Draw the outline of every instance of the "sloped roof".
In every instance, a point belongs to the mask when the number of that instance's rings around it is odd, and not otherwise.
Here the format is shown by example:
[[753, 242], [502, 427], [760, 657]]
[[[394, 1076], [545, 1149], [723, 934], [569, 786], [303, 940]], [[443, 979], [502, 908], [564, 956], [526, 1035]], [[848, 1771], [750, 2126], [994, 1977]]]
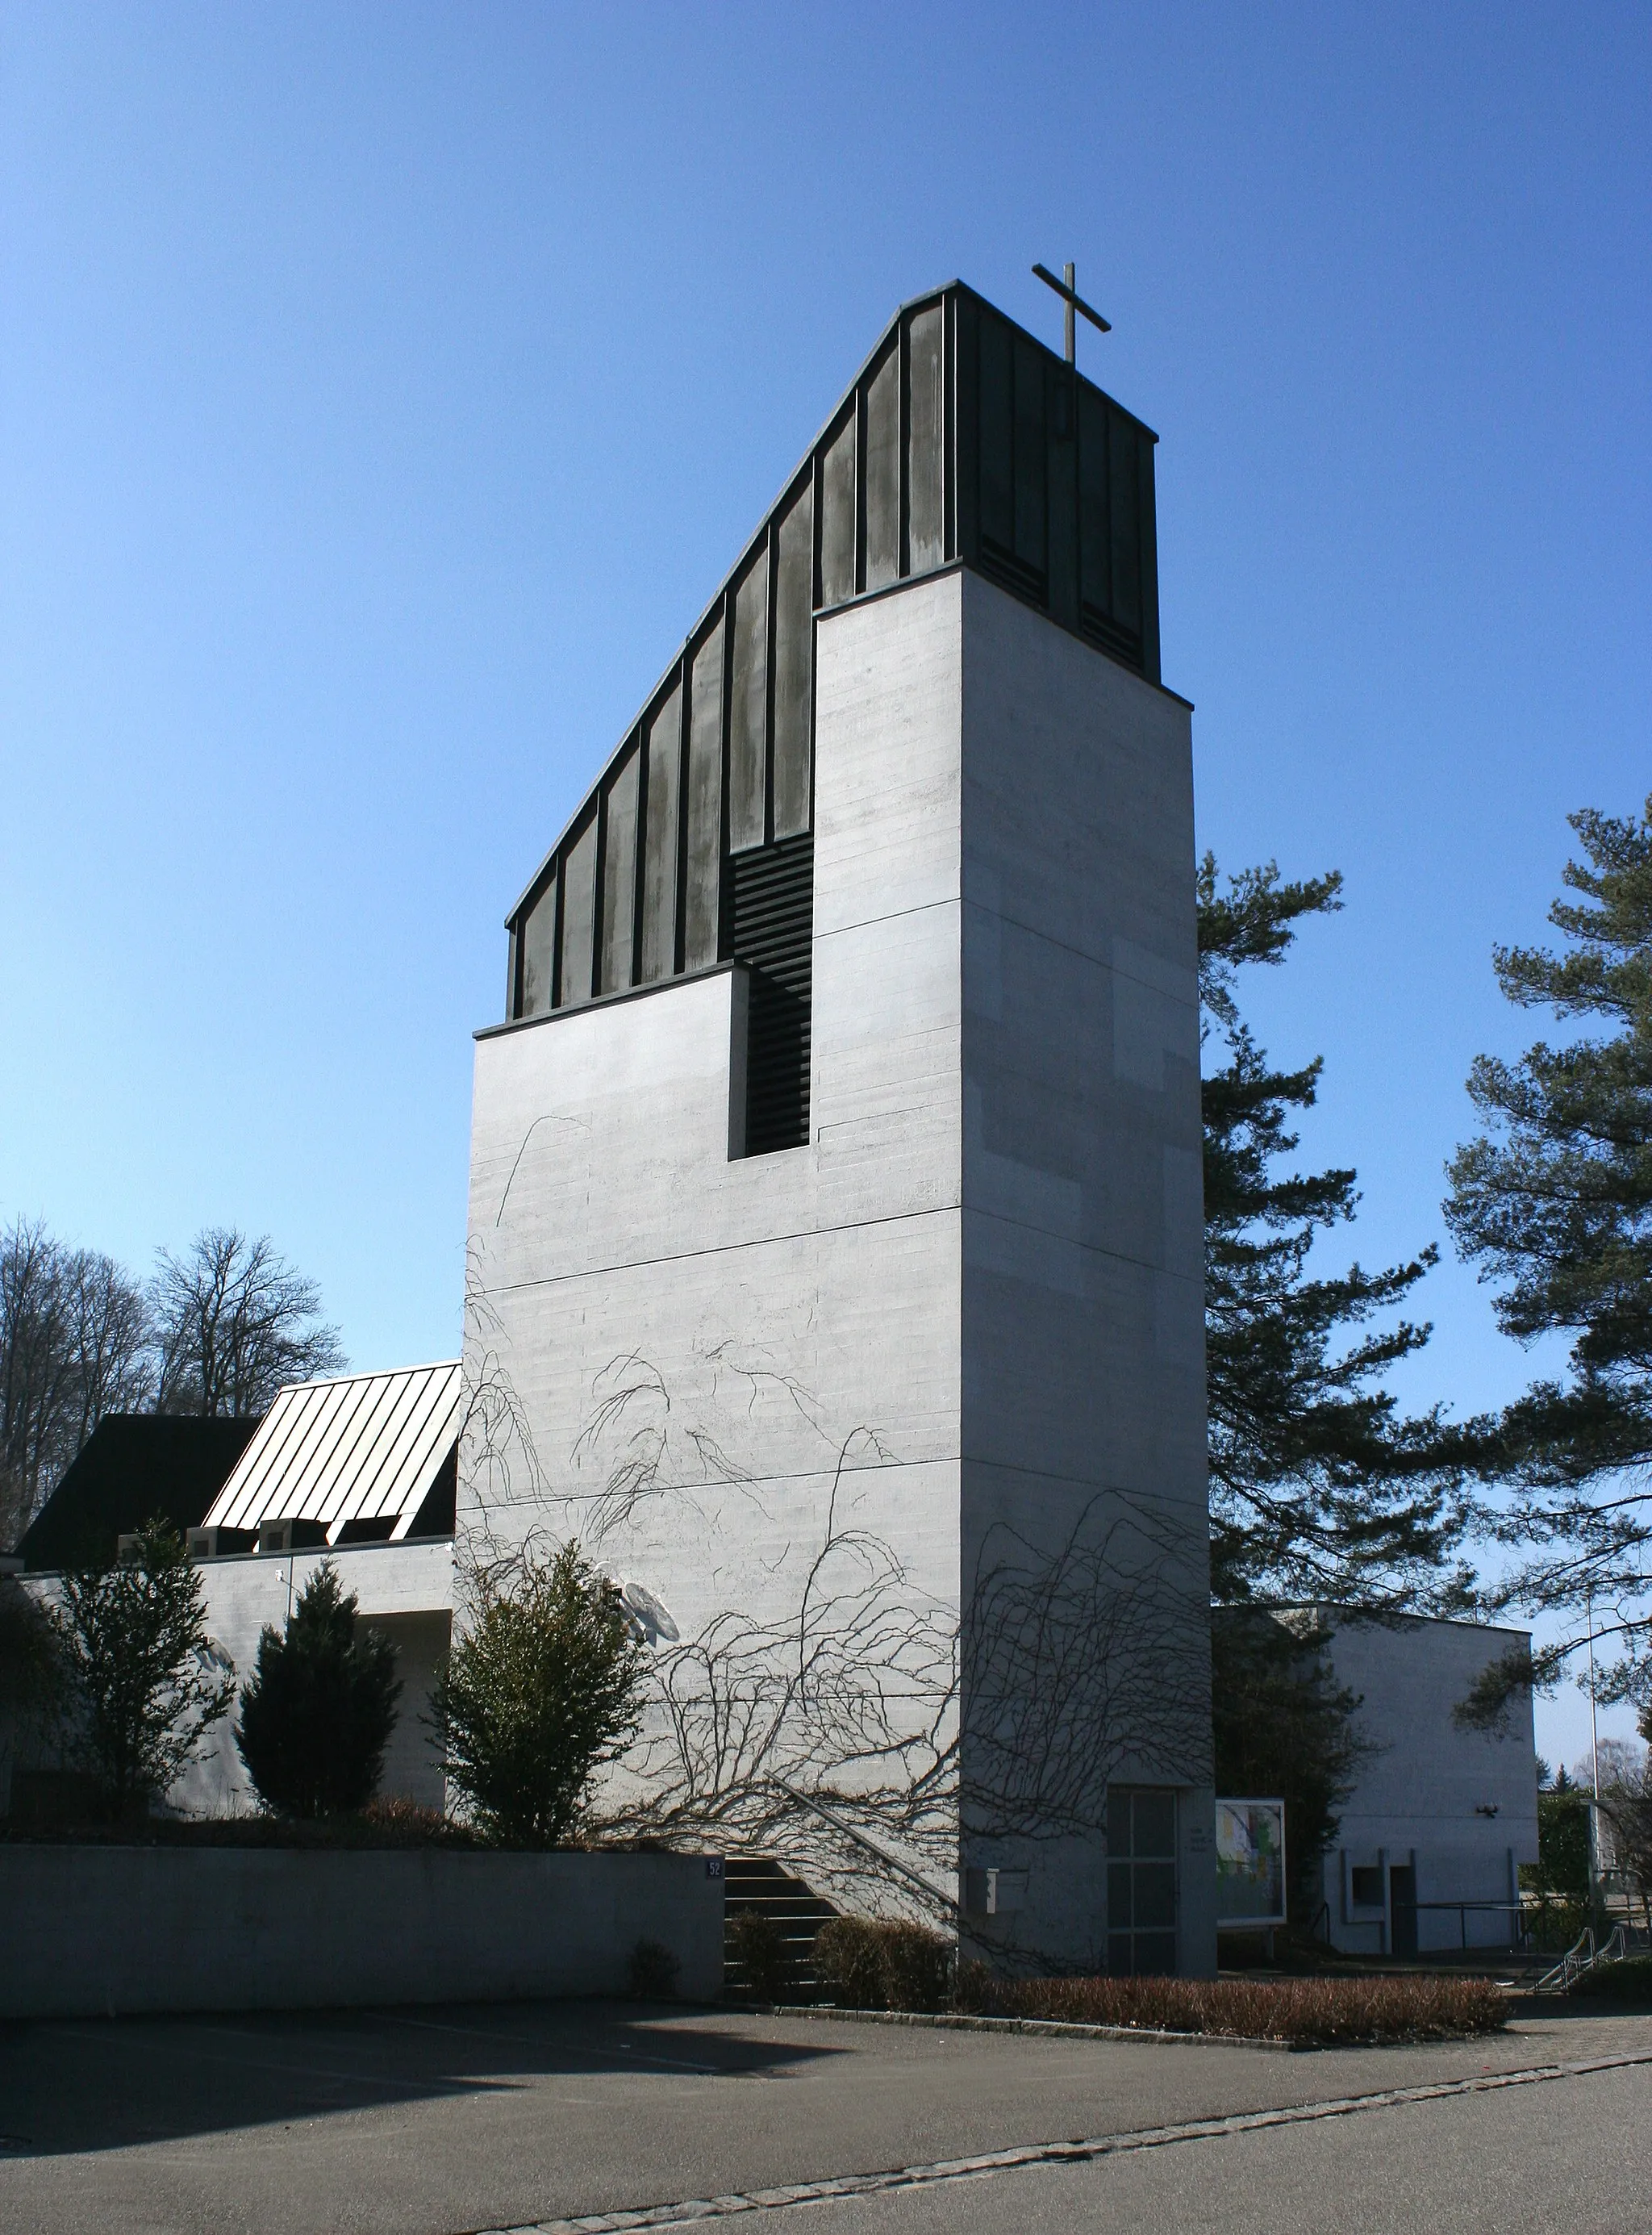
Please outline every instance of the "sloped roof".
[[460, 1426], [461, 1367], [454, 1360], [398, 1370], [284, 1386], [206, 1517], [206, 1525], [251, 1530], [266, 1521], [305, 1520], [322, 1524], [331, 1544], [349, 1522], [392, 1519], [391, 1542], [405, 1537], [434, 1479], [456, 1444]]
[[159, 1414], [110, 1414], [103, 1417], [16, 1547], [29, 1570], [58, 1570], [84, 1559], [113, 1558], [120, 1534], [137, 1530], [160, 1514], [180, 1532], [197, 1525], [247, 1447], [258, 1425], [256, 1419]]
[[807, 837], [813, 828], [814, 621], [819, 615], [956, 565], [968, 566], [1152, 683], [1160, 679], [1153, 432], [1072, 366], [960, 281], [902, 305], [568, 824], [510, 912], [506, 1022], [519, 1022], [737, 959], [766, 969], [766, 958], [742, 950], [722, 890], [731, 861]]

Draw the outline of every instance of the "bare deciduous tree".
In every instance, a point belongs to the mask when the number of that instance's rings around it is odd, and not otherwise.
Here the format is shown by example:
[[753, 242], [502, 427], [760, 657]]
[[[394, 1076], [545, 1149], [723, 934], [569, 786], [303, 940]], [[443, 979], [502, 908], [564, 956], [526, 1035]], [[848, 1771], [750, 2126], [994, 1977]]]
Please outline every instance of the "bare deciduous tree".
[[252, 1241], [233, 1227], [206, 1229], [181, 1256], [162, 1251], [151, 1291], [159, 1367], [158, 1410], [214, 1417], [245, 1417], [265, 1411], [283, 1383], [314, 1379], [343, 1370], [346, 1362], [336, 1327], [321, 1321], [319, 1289], [278, 1254], [267, 1235]]
[[112, 1259], [99, 1253], [72, 1249], [54, 1239], [39, 1221], [18, 1220], [0, 1235], [0, 1546], [15, 1543], [100, 1419], [108, 1412], [140, 1409], [151, 1399], [154, 1386], [149, 1306], [142, 1288]]

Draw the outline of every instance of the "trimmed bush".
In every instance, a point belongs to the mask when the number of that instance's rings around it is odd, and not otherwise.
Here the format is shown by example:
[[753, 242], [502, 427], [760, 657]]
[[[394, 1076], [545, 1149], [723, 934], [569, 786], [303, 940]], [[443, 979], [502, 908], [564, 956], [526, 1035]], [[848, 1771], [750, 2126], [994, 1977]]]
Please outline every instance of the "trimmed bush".
[[846, 1917], [829, 1919], [818, 1931], [813, 1949], [817, 1975], [843, 2008], [936, 2013], [950, 2007], [956, 1963], [952, 1943], [941, 1934], [916, 1924]]
[[1570, 1990], [1572, 1996], [1652, 2004], [1652, 1956], [1636, 1956], [1594, 1966], [1575, 1980]]
[[471, 1844], [459, 1828], [451, 1824], [441, 1810], [405, 1796], [394, 1794], [373, 1797], [360, 1812], [358, 1820], [364, 1843], [414, 1846], [443, 1844]]
[[305, 1819], [354, 1813], [367, 1806], [378, 1785], [402, 1686], [395, 1675], [395, 1648], [383, 1634], [357, 1629], [357, 1597], [342, 1591], [334, 1563], [326, 1560], [307, 1583], [282, 1633], [267, 1625], [262, 1631], [256, 1674], [243, 1691], [235, 1742], [261, 1799], [276, 1812]]
[[1273, 1981], [1087, 1977], [1015, 1980], [995, 1978], [972, 1965], [963, 1983], [969, 2009], [982, 2015], [1031, 2020], [1266, 2039], [1307, 2046], [1428, 2041], [1499, 2030], [1508, 2021], [1508, 1997], [1492, 1983], [1477, 1978], [1418, 1976]]
[[884, 1988], [882, 1950], [876, 1924], [871, 1920], [841, 1915], [829, 1919], [819, 1928], [813, 1950], [817, 1979], [841, 2007], [875, 2010], [887, 2006]]
[[14, 1808], [10, 1818], [0, 1818], [0, 1840], [28, 1841], [32, 1844], [135, 1844], [173, 1849], [252, 1849], [271, 1852], [478, 1850], [486, 1845], [473, 1830], [412, 1802], [375, 1800], [360, 1813], [306, 1819], [264, 1812], [192, 1819], [149, 1816], [140, 1824], [78, 1819], [68, 1814], [45, 1819], [18, 1816], [14, 1779]]
[[633, 1998], [644, 2001], [664, 2001], [675, 1999], [681, 1965], [676, 1955], [661, 1943], [646, 1937], [638, 1939], [631, 1952], [628, 1967], [628, 1991]]
[[793, 1980], [792, 1954], [781, 1928], [774, 1919], [760, 1910], [741, 1910], [729, 1917], [726, 1932], [727, 1952], [744, 1974], [748, 1992], [759, 2002], [776, 2002], [785, 2000]]

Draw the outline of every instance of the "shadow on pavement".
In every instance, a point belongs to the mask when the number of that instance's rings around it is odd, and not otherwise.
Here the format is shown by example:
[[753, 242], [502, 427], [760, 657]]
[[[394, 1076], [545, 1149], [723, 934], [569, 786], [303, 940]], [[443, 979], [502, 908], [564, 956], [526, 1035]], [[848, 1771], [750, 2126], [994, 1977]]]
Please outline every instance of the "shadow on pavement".
[[833, 2045], [769, 2045], [718, 2030], [679, 2007], [564, 2002], [341, 2011], [44, 2020], [0, 2026], [0, 2160], [102, 2150], [297, 2120], [375, 2106], [514, 2090], [549, 2076], [637, 2072], [657, 2079], [768, 2076], [842, 2055]]

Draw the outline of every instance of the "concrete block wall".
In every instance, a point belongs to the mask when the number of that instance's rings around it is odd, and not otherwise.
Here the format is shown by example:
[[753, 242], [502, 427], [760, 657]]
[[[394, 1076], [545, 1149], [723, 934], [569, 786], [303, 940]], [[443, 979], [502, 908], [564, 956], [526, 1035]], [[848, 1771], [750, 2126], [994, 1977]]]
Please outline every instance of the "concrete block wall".
[[[1190, 712], [1185, 703], [1110, 661], [986, 582], [965, 574], [963, 591], [963, 1552], [965, 1597], [989, 1626], [1022, 1601], [1071, 1668], [1094, 1639], [1091, 1666], [1073, 1678], [1019, 1663], [1033, 1698], [1054, 1703], [1032, 1734], [1055, 1741], [1061, 1713], [1081, 1726], [1041, 1767], [1051, 1822], [1037, 1837], [1014, 1828], [1037, 1793], [1031, 1776], [964, 1841], [970, 1865], [1028, 1871], [1025, 1911], [1009, 1924], [977, 1930], [1104, 1961], [1105, 1845], [1095, 1835], [1108, 1782], [1175, 1787], [1179, 1797], [1181, 1968], [1205, 1972], [1215, 1963], [1204, 1353], [1202, 1161]], [[965, 1735], [965, 1792], [1018, 1774], [1007, 1750], [985, 1747], [975, 1774]], [[993, 1606], [980, 1588], [984, 1576], [1003, 1579]]]
[[[690, 1639], [710, 1629], [786, 1629], [808, 1597], [825, 1631], [851, 1599], [880, 1588], [898, 1619], [957, 1628], [961, 1099], [959, 1075], [957, 579], [952, 577], [822, 625], [818, 668], [811, 1141], [769, 1157], [729, 1157], [730, 1105], [739, 1088], [740, 974], [727, 969], [482, 1036], [476, 1052], [466, 1362], [478, 1402], [460, 1451], [460, 1526], [507, 1544], [537, 1529], [576, 1537], [611, 1571], [646, 1584]], [[774, 1766], [806, 1776], [811, 1765], [783, 1747]]]
[[[961, 570], [839, 611], [818, 623], [811, 1132], [806, 1146], [766, 1157], [729, 1157], [730, 1109], [740, 1076], [740, 976], [728, 969], [478, 1036], [465, 1355], [473, 1408], [460, 1460], [460, 1527], [496, 1543], [576, 1534], [610, 1570], [648, 1585], [689, 1640], [740, 1623], [779, 1634], [853, 1601], [878, 1562], [906, 1618], [959, 1635], [984, 1548], [1007, 1526], [1045, 1564], [1078, 1536], [1087, 1556], [1120, 1519], [1152, 1547], [1152, 1625], [1196, 1692], [1206, 1648], [1196, 1006], [1192, 1006], [1192, 838], [1186, 708]], [[1184, 1793], [1184, 1969], [1213, 1961], [1208, 1727], [1166, 1733], [1155, 1689], [1135, 1677], [1107, 1742], [1112, 1772]], [[1043, 1832], [1028, 1858], [1025, 1934], [1053, 1959], [1104, 1958], [1104, 1792], [1093, 1779], [1071, 1829]], [[852, 1763], [787, 1758], [788, 1776], [852, 1782]], [[935, 1702], [916, 1679], [904, 1712], [917, 1729]], [[957, 1830], [940, 1878], [957, 1887]]]
[[630, 1956], [639, 1938], [663, 1943], [678, 1958], [678, 1992], [690, 2001], [715, 2000], [723, 1981], [723, 1885], [719, 1865], [699, 1854], [299, 1852], [225, 1847], [194, 1849], [12, 1843], [0, 1847], [0, 2017], [13, 2019], [172, 2011], [277, 2009], [624, 1994]]

